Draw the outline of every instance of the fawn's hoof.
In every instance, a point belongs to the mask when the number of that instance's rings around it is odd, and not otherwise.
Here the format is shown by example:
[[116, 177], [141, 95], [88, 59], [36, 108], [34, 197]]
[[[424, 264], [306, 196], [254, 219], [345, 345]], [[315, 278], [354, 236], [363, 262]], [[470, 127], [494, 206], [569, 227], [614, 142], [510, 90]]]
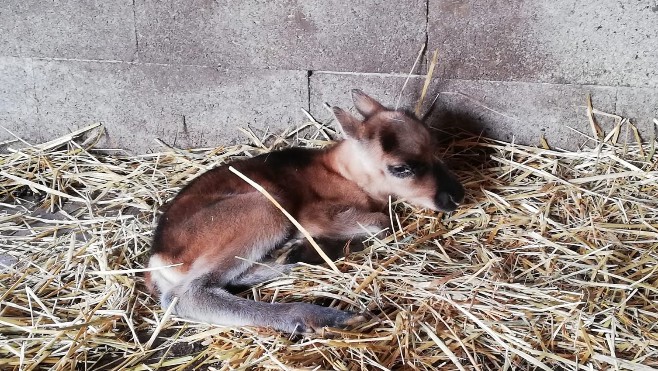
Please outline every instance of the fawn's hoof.
[[323, 329], [327, 327], [334, 328], [343, 328], [352, 327], [363, 323], [367, 320], [366, 316], [361, 314], [334, 309], [311, 304], [299, 303], [295, 303], [292, 312], [293, 325], [294, 327], [293, 333], [308, 334], [323, 334]]

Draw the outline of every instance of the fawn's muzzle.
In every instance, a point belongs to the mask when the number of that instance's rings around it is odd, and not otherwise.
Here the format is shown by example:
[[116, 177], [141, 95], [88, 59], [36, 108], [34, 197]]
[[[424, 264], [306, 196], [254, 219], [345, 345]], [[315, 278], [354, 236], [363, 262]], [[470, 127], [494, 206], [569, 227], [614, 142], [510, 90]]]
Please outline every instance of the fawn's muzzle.
[[442, 164], [438, 164], [434, 170], [434, 174], [437, 185], [437, 191], [434, 198], [434, 202], [437, 209], [444, 211], [454, 211], [463, 200], [464, 199], [465, 191], [463, 186], [451, 172]]

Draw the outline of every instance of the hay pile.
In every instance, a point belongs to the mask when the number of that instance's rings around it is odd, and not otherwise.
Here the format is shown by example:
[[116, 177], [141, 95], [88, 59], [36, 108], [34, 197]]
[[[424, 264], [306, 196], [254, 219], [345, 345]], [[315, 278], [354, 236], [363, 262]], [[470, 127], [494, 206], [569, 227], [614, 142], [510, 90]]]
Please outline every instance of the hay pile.
[[[458, 137], [444, 153], [468, 190], [466, 205], [449, 215], [414, 209], [403, 203], [391, 204], [395, 234], [383, 240], [372, 238], [372, 250], [336, 263], [343, 276], [321, 266], [303, 268], [282, 279], [244, 294], [266, 301], [309, 301], [356, 311], [368, 310], [377, 318], [351, 331], [328, 330], [327, 337], [291, 337], [264, 328], [227, 329], [177, 320], [164, 313], [144, 291], [142, 275], [158, 206], [174, 195], [178, 188], [205, 170], [234, 158], [255, 154], [285, 145], [295, 136], [293, 131], [267, 148], [253, 136], [255, 144], [190, 151], [172, 150], [138, 157], [88, 150], [103, 130], [92, 127], [56, 141], [0, 156], [0, 254], [10, 254], [19, 262], [0, 271], [0, 369], [99, 369], [122, 370], [178, 369], [397, 369], [494, 370], [517, 369], [568, 370], [622, 369], [645, 370], [658, 366], [658, 161], [652, 146], [616, 145], [626, 127], [621, 120], [602, 145], [579, 152], [522, 146], [467, 136]], [[324, 127], [306, 145], [325, 145]]]

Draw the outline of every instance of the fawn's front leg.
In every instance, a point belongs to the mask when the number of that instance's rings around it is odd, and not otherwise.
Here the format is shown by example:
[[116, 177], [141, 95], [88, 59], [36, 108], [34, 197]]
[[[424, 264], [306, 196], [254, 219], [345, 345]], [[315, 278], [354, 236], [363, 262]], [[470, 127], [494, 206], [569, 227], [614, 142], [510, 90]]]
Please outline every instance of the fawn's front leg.
[[300, 222], [309, 232], [313, 236], [330, 238], [335, 239], [348, 239], [369, 234], [376, 234], [389, 226], [389, 219], [387, 215], [381, 212], [375, 212], [350, 205], [338, 205], [328, 202], [321, 202], [307, 208], [300, 214]]

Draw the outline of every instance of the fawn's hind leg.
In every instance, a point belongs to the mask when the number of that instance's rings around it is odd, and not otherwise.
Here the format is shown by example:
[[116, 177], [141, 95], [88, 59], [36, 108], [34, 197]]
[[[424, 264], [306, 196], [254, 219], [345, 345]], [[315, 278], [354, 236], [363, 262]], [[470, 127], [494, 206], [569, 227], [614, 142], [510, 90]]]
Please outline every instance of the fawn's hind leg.
[[[366, 321], [364, 316], [353, 313], [305, 303], [273, 303], [257, 302], [232, 295], [222, 287], [215, 285], [211, 273], [187, 281], [188, 283], [175, 288], [171, 291], [171, 295], [179, 298], [175, 308], [175, 314], [190, 319], [222, 325], [235, 326], [252, 326], [271, 327], [275, 329], [291, 333], [320, 333], [323, 327], [346, 327]], [[163, 304], [168, 305], [167, 300], [163, 300]]]

